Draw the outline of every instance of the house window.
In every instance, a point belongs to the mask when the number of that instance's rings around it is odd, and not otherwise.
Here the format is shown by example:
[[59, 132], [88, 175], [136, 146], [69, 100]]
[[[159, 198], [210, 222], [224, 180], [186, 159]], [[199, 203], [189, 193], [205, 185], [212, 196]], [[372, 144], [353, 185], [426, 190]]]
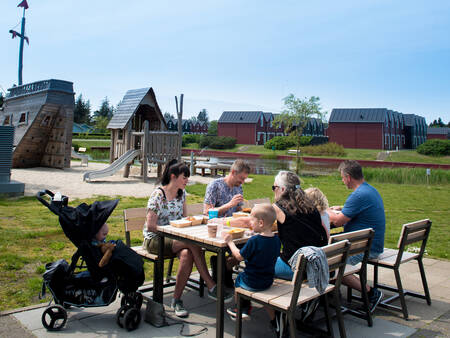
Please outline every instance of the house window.
[[19, 125], [26, 125], [28, 122], [28, 112], [24, 112], [26, 113], [21, 113], [19, 121]]
[[395, 135], [392, 135], [392, 147], [395, 143]]
[[406, 136], [402, 135], [402, 144], [405, 145], [405, 137]]
[[387, 145], [389, 141], [389, 135], [387, 134], [385, 134], [385, 145]]
[[3, 126], [8, 126], [12, 125], [12, 116], [10, 115], [6, 115], [3, 121]]
[[123, 140], [123, 130], [121, 129], [119, 130], [118, 131], [118, 140]]
[[263, 127], [263, 121], [264, 119], [262, 115], [261, 118], [260, 126]]

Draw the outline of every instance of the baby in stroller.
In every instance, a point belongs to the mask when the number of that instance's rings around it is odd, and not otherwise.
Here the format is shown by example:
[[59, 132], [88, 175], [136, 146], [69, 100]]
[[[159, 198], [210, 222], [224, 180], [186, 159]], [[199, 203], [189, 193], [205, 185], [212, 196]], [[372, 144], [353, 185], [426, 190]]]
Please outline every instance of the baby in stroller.
[[[59, 217], [59, 222], [66, 236], [77, 247], [70, 264], [62, 259], [46, 265], [46, 271], [43, 276], [44, 281], [42, 295], [47, 287], [50, 291], [56, 304], [46, 308], [42, 316], [42, 324], [49, 330], [54, 331], [63, 328], [67, 320], [67, 308], [71, 306], [80, 307], [89, 307], [106, 306], [115, 300], [118, 289], [122, 292], [121, 306], [116, 315], [118, 325], [130, 331], [138, 327], [141, 319], [140, 310], [142, 303], [142, 295], [137, 291], [145, 279], [142, 259], [131, 249], [120, 240], [106, 242], [106, 236], [109, 230], [106, 222], [120, 200], [106, 201], [97, 201], [90, 205], [83, 203], [75, 208], [68, 206], [68, 197], [46, 190], [38, 193], [37, 199]], [[46, 200], [46, 196], [50, 197], [50, 203]]]

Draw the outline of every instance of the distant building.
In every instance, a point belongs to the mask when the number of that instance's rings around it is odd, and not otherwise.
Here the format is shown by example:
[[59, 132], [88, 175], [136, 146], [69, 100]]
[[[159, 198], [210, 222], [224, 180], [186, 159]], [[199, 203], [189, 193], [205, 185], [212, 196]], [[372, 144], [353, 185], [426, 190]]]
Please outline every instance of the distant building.
[[[183, 119], [182, 122], [182, 134], [205, 134], [205, 136], [208, 132], [209, 127], [209, 123], [201, 121], [197, 121], [193, 122], [192, 120], [188, 119]], [[178, 131], [178, 119], [174, 119], [170, 118], [165, 120], [168, 127], [168, 130], [173, 131]]]
[[412, 114], [404, 114], [384, 108], [334, 108], [331, 113], [328, 127], [326, 132], [329, 137], [329, 141], [337, 143], [349, 148], [358, 148], [392, 150], [406, 148], [413, 149], [426, 140], [426, 123], [423, 117]]
[[94, 129], [95, 128], [86, 124], [82, 124], [76, 123], [74, 122], [73, 124], [72, 133], [91, 133]]
[[[285, 134], [284, 126], [282, 123], [279, 127], [275, 127], [274, 120], [280, 115], [269, 112], [255, 111], [224, 111], [218, 122], [218, 136], [230, 136], [236, 138], [238, 144], [251, 144], [262, 145], [276, 136], [284, 136]], [[322, 122], [318, 119], [312, 118], [303, 130], [303, 135], [312, 136], [324, 136], [324, 127]]]
[[432, 128], [428, 128], [427, 131], [427, 139], [450, 139], [450, 128], [446, 127], [434, 127]]
[[[268, 114], [273, 115], [270, 113], [264, 113], [261, 111], [224, 111], [218, 121], [218, 136], [227, 136], [236, 138], [238, 144], [250, 144], [263, 145], [268, 139], [268, 137], [274, 137], [273, 127], [271, 127], [273, 121]], [[270, 130], [268, 132], [268, 125]]]

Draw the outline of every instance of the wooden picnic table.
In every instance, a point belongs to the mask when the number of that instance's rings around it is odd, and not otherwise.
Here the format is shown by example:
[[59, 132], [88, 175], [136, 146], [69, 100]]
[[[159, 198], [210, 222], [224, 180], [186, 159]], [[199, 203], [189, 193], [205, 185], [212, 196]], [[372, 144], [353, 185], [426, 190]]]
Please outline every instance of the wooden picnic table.
[[227, 171], [229, 171], [231, 167], [232, 166], [228, 164], [214, 163], [199, 163], [194, 165], [194, 172], [196, 172], [196, 169], [199, 168], [201, 169], [201, 175], [205, 177], [205, 169], [209, 169], [211, 173], [212, 177], [213, 176], [217, 175], [219, 171], [222, 171], [223, 176], [225, 176]]
[[[221, 238], [216, 237], [214, 238], [209, 237], [207, 229], [207, 225], [202, 225], [179, 228], [168, 225], [166, 226], [157, 226], [157, 232], [159, 241], [158, 256], [163, 258], [164, 241], [165, 237], [171, 238], [177, 240], [190, 242], [203, 248], [209, 251], [216, 252], [218, 257], [217, 262], [217, 278], [216, 329], [216, 337], [222, 338], [224, 334], [224, 279], [223, 268], [225, 265], [225, 254], [228, 249], [227, 243]], [[164, 267], [163, 260], [157, 260], [154, 281], [154, 286], [153, 297], [155, 301], [162, 303], [163, 297], [163, 289]], [[251, 236], [247, 231], [242, 238], [234, 240], [236, 245], [245, 244]], [[224, 227], [225, 230], [232, 228]]]

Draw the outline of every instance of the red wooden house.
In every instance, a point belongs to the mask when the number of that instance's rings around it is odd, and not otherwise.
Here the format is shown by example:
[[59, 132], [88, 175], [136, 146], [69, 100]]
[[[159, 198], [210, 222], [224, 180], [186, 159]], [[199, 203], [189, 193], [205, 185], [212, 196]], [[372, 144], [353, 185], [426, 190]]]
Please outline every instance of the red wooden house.
[[236, 138], [238, 144], [252, 144], [263, 145], [267, 140], [267, 125], [271, 123], [267, 121], [262, 111], [224, 111], [218, 121], [218, 136], [228, 136]]
[[450, 139], [450, 128], [442, 127], [433, 127], [427, 129], [427, 139], [443, 139], [445, 140]]
[[334, 142], [342, 145], [348, 148], [357, 148], [376, 149], [393, 150], [407, 148], [415, 148], [426, 140], [426, 126], [424, 118], [413, 114], [404, 114], [384, 108], [340, 108], [338, 109], [333, 109], [329, 121], [329, 126], [327, 130], [327, 134], [330, 142]]

